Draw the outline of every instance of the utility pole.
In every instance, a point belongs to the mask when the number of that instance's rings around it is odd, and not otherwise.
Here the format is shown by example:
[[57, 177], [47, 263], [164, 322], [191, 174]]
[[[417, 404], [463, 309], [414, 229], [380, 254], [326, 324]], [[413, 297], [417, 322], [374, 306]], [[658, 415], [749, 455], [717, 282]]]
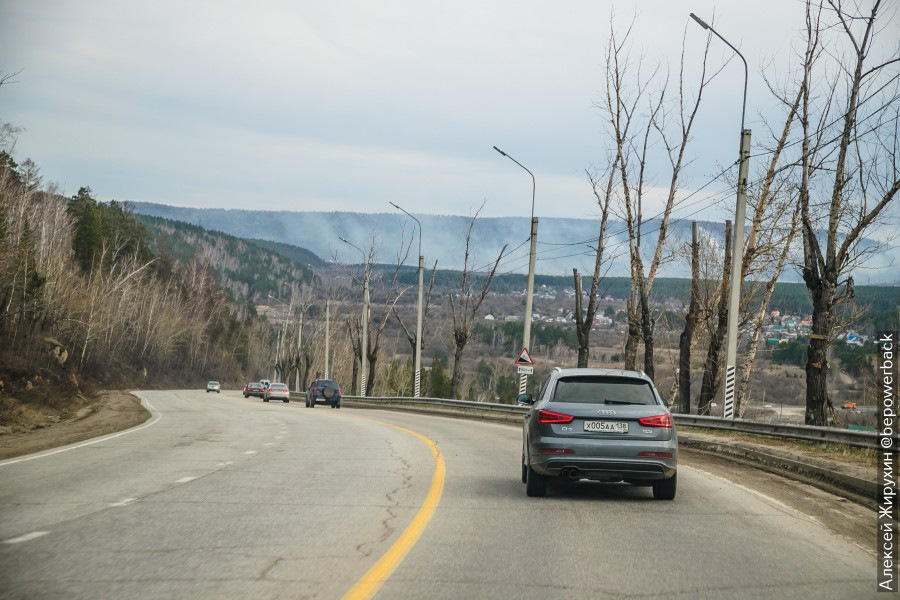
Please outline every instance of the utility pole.
[[[538, 220], [534, 215], [535, 193], [536, 187], [534, 175], [531, 171], [512, 157], [494, 145], [495, 151], [511, 160], [523, 169], [531, 176], [532, 184], [531, 222], [529, 266], [526, 296], [525, 318], [523, 336], [523, 349], [530, 354], [530, 336], [532, 320], [532, 309], [535, 266], [536, 244], [538, 229]], [[523, 395], [527, 388], [527, 374], [521, 372], [518, 393]]]
[[339, 237], [340, 240], [358, 250], [363, 256], [365, 263], [364, 277], [363, 286], [364, 286], [363, 299], [364, 306], [363, 311], [361, 329], [361, 357], [360, 396], [366, 397], [367, 369], [367, 353], [368, 347], [367, 334], [369, 315], [370, 311], [369, 304], [369, 289], [370, 267], [369, 256], [361, 249], [344, 238]]
[[419, 230], [418, 284], [417, 320], [416, 337], [416, 346], [414, 356], [414, 398], [420, 397], [421, 383], [421, 351], [423, 344], [422, 340], [423, 330], [423, 281], [424, 259], [422, 253], [422, 230], [420, 221], [415, 217], [404, 209], [390, 201], [391, 205], [405, 213], [417, 223]]
[[745, 71], [739, 154], [739, 171], [737, 189], [734, 238], [732, 253], [732, 263], [727, 322], [726, 365], [723, 408], [723, 418], [733, 419], [735, 415], [735, 390], [739, 312], [740, 306], [744, 237], [744, 226], [746, 202], [746, 193], [749, 163], [751, 131], [744, 127], [745, 120], [748, 74], [747, 62], [740, 52], [714, 29], [694, 14], [690, 13], [691, 18], [705, 29], [710, 31], [733, 50], [743, 62]]

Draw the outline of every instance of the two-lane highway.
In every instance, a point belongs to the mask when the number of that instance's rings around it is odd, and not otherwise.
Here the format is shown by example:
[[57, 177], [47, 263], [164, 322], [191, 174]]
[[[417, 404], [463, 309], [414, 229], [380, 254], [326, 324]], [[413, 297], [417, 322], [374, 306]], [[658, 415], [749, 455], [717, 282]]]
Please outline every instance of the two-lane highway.
[[266, 403], [231, 392], [141, 392], [155, 416], [130, 432], [50, 453], [0, 462], [0, 598], [319, 598], [362, 597], [373, 591], [381, 598], [861, 598], [875, 595], [875, 554], [832, 534], [812, 519], [771, 499], [681, 462], [678, 497], [672, 502], [653, 501], [649, 489], [584, 483], [553, 490], [548, 498], [527, 498], [519, 478], [521, 431], [509, 426], [397, 412], [303, 407], [302, 403]]

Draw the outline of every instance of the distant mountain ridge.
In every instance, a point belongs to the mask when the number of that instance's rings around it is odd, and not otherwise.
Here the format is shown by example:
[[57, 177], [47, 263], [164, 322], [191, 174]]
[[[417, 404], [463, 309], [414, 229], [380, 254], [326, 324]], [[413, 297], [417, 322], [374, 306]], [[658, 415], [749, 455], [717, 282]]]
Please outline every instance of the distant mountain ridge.
[[[185, 222], [246, 239], [259, 239], [305, 248], [323, 260], [357, 263], [362, 261], [362, 254], [340, 241], [341, 236], [366, 251], [374, 242], [377, 262], [394, 263], [403, 242], [412, 243], [406, 263], [415, 265], [418, 248], [418, 233], [416, 223], [400, 212], [383, 213], [307, 212], [178, 207], [152, 203], [131, 202], [135, 213]], [[543, 275], [570, 276], [574, 267], [584, 274], [593, 271], [593, 258], [600, 220], [541, 217], [539, 221], [536, 272]], [[502, 273], [527, 273], [530, 229], [528, 217], [478, 217], [472, 233], [470, 265], [480, 268], [493, 263], [503, 246], [507, 245], [506, 253], [498, 271]], [[428, 268], [437, 260], [440, 269], [462, 269], [466, 237], [471, 217], [412, 213], [422, 222], [422, 251]], [[855, 275], [857, 284], [900, 284], [900, 274], [884, 265], [900, 264], [900, 252], [895, 246], [867, 261], [868, 271]], [[606, 277], [627, 277], [629, 273], [626, 230], [623, 221], [610, 220], [607, 231], [609, 240], [605, 257], [614, 259]], [[677, 219], [669, 224], [669, 240], [689, 242], [691, 235], [691, 221]], [[671, 261], [660, 270], [660, 277], [690, 278], [689, 264], [682, 261]], [[701, 221], [700, 226], [704, 233], [720, 241], [724, 239], [724, 224]], [[648, 250], [652, 248], [659, 225], [658, 219], [644, 222]], [[800, 281], [796, 267], [787, 266], [782, 280]]]
[[310, 252], [298, 247], [246, 239], [219, 232], [212, 232], [198, 226], [178, 220], [136, 213], [135, 217], [145, 226], [149, 235], [148, 244], [155, 253], [164, 254], [180, 264], [187, 265], [195, 260], [207, 263], [212, 269], [219, 284], [231, 292], [234, 297], [255, 302], [265, 301], [270, 294], [280, 298], [285, 291], [284, 286], [294, 284], [299, 285], [312, 280], [313, 272], [308, 266], [321, 264], [320, 259]]

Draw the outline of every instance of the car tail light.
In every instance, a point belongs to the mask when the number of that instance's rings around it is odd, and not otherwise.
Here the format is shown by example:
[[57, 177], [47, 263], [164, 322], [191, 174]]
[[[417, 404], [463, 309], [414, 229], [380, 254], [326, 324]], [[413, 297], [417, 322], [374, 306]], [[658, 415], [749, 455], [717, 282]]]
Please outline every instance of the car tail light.
[[575, 453], [573, 449], [563, 448], [542, 448], [539, 453], [545, 455], [568, 454], [573, 454]]
[[572, 422], [575, 418], [572, 416], [545, 410], [539, 410], [539, 423], [546, 424], [563, 424]]
[[672, 454], [667, 452], [640, 452], [636, 455], [640, 457], [665, 458], [672, 458]]
[[638, 421], [642, 426], [655, 427], [672, 428], [672, 421], [670, 415], [665, 414], [663, 415], [659, 415], [639, 418]]

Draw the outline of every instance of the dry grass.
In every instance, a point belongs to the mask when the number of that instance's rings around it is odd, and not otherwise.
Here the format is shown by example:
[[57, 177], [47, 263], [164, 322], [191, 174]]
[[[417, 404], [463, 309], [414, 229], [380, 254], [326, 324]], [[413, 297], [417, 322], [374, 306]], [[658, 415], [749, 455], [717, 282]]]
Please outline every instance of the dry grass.
[[803, 454], [816, 454], [826, 459], [830, 457], [863, 467], [874, 467], [877, 459], [877, 452], [873, 449], [859, 448], [842, 444], [774, 438], [768, 436], [729, 431], [712, 431], [708, 429], [683, 426], [678, 429], [688, 432], [692, 431], [705, 434], [712, 434], [718, 437], [723, 437], [738, 441], [748, 442]]

